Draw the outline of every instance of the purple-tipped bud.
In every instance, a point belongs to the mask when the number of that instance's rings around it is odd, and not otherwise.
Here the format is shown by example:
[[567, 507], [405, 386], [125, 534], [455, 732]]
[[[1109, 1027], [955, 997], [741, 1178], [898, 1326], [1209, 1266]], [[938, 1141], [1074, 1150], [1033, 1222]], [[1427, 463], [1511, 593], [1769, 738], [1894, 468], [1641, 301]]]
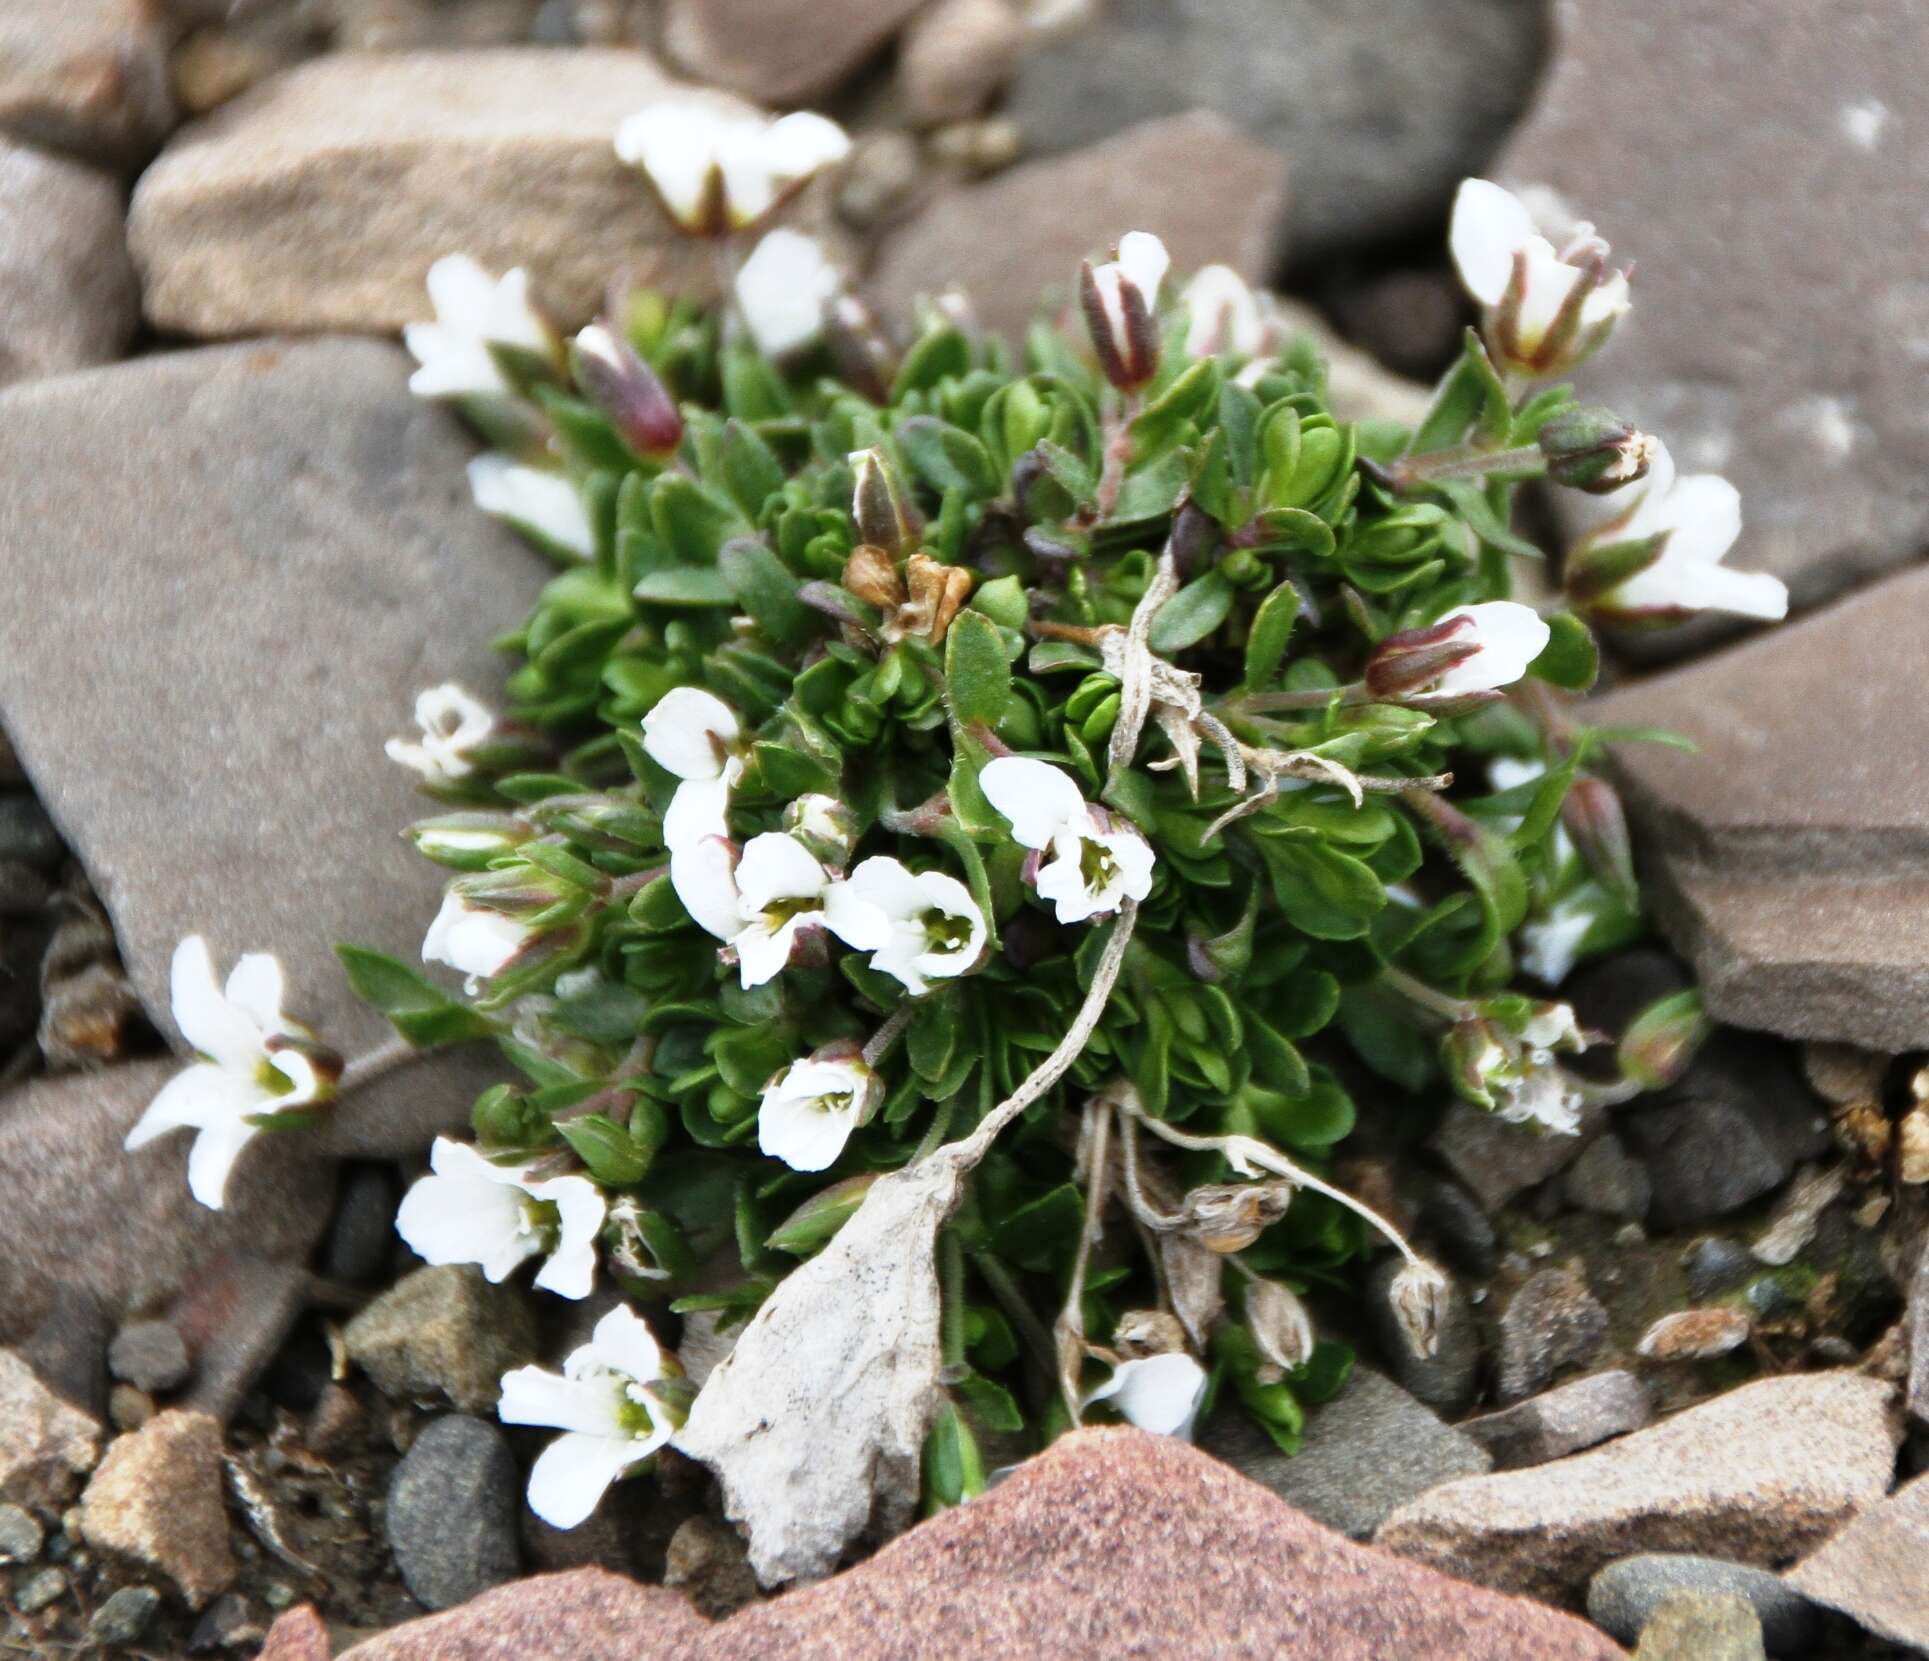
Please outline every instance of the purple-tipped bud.
[[1107, 380], [1122, 391], [1137, 391], [1157, 372], [1160, 356], [1160, 339], [1156, 316], [1159, 289], [1169, 264], [1168, 252], [1158, 238], [1144, 232], [1131, 232], [1121, 239], [1116, 259], [1096, 266], [1088, 261], [1080, 268], [1080, 300], [1094, 347]]
[[1382, 640], [1367, 660], [1364, 677], [1368, 689], [1377, 698], [1390, 699], [1415, 693], [1438, 682], [1451, 669], [1471, 659], [1482, 648], [1474, 618], [1461, 611], [1428, 626], [1399, 632]]
[[575, 338], [571, 355], [575, 382], [589, 400], [608, 418], [625, 444], [640, 457], [659, 461], [673, 455], [681, 443], [684, 429], [681, 414], [660, 379], [628, 342], [603, 323], [584, 328]]

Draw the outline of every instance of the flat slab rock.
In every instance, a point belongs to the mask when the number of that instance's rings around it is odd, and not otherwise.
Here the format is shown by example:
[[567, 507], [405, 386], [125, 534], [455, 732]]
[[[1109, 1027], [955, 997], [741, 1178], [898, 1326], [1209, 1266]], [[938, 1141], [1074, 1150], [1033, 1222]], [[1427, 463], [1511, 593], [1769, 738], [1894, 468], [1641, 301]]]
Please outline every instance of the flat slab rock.
[[388, 330], [428, 315], [424, 273], [441, 254], [466, 251], [492, 270], [529, 266], [534, 299], [561, 324], [580, 327], [597, 311], [611, 280], [626, 272], [651, 285], [708, 288], [713, 268], [707, 250], [678, 235], [639, 173], [617, 160], [612, 140], [623, 117], [681, 88], [641, 51], [612, 49], [501, 48], [327, 55], [271, 79], [179, 133], [138, 183], [129, 217], [130, 240], [150, 321], [166, 330], [206, 337], [281, 331]]
[[1750, 7], [1742, 28], [1731, 0], [1559, 0], [1551, 63], [1532, 112], [1501, 158], [1500, 176], [1549, 185], [1637, 265], [1635, 312], [1625, 330], [1576, 377], [1581, 391], [1667, 438], [1683, 470], [1719, 469], [1740, 487], [1745, 527], [1735, 563], [1781, 575], [1802, 604], [1915, 558], [1929, 535], [1929, 408], [1921, 397], [1922, 343], [1929, 331], [1929, 286], [1923, 282], [1920, 242], [1921, 179], [1929, 162], [1929, 83], [1917, 72], [1929, 42], [1929, 15], [1913, 0], [1876, 0], [1849, 9], [1782, 0]]
[[1287, 163], [1220, 115], [1196, 112], [1143, 123], [1079, 152], [1022, 164], [986, 182], [942, 194], [916, 219], [893, 234], [867, 286], [890, 316], [909, 317], [916, 296], [937, 293], [954, 284], [965, 291], [984, 325], [1016, 341], [1038, 313], [1041, 299], [1062, 306], [1073, 297], [1081, 260], [1105, 255], [1128, 230], [1150, 230], [1165, 239], [1177, 274], [1214, 262], [1230, 264], [1255, 282], [1267, 277], [1287, 195]]
[[1880, 1505], [1857, 1518], [1786, 1576], [1788, 1583], [1813, 1600], [1850, 1617], [1867, 1630], [1920, 1650], [1929, 1650], [1929, 1474], [1912, 1480]]
[[1218, 1661], [1468, 1661], [1531, 1655], [1538, 1661], [1610, 1661], [1624, 1652], [1593, 1628], [1559, 1612], [1459, 1583], [1338, 1537], [1198, 1450], [1133, 1430], [1096, 1430], [1069, 1435], [976, 1501], [922, 1524], [860, 1567], [709, 1626], [677, 1595], [585, 1569], [495, 1590], [464, 1608], [402, 1627], [346, 1652], [355, 1661], [480, 1661], [514, 1653], [525, 1661], [632, 1661], [640, 1648], [653, 1661], [1016, 1661], [1090, 1661], [1091, 1657], [1213, 1656]]
[[1894, 1053], [1929, 1044], [1929, 710], [1918, 693], [1929, 674], [1929, 568], [1887, 579], [1837, 605], [1688, 668], [1647, 679], [1593, 703], [1590, 718], [1604, 724], [1663, 725], [1695, 741], [1698, 755], [1646, 743], [1618, 746], [1615, 754], [1663, 927], [1694, 963], [1711, 1009], [1723, 1022]]
[[1569, 1598], [1608, 1562], [1639, 1552], [1695, 1552], [1773, 1568], [1812, 1548], [1889, 1491], [1899, 1434], [1889, 1386], [1877, 1379], [1839, 1372], [1773, 1378], [1749, 1384], [1601, 1449], [1540, 1466], [1447, 1483], [1391, 1515], [1375, 1536], [1378, 1545], [1468, 1580], [1549, 1600]]
[[[409, 726], [415, 691], [449, 678], [493, 699], [501, 676], [487, 639], [519, 621], [542, 581], [541, 562], [470, 505], [463, 467], [470, 448], [450, 416], [409, 398], [400, 349], [368, 341], [265, 342], [155, 356], [0, 393], [0, 724], [112, 914], [133, 986], [166, 1032], [170, 954], [186, 933], [204, 932], [220, 966], [247, 950], [275, 951], [289, 976], [289, 1008], [350, 1056], [385, 1040], [387, 1024], [353, 997], [331, 948], [347, 939], [413, 957], [438, 901], [440, 874], [398, 835], [426, 806], [381, 744]], [[455, 1059], [393, 1072], [343, 1103], [309, 1150], [395, 1152], [462, 1114], [489, 1070]]]

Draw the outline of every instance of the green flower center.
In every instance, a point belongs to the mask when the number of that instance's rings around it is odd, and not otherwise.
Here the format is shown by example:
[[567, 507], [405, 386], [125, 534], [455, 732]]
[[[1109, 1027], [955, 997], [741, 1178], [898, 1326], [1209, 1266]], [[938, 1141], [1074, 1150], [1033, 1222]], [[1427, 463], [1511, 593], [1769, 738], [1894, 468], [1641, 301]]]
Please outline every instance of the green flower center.
[[617, 1421], [625, 1435], [635, 1439], [645, 1439], [654, 1433], [655, 1427], [644, 1388], [633, 1382], [624, 1382], [619, 1387]]
[[946, 954], [960, 952], [969, 941], [971, 931], [968, 919], [933, 908], [925, 912], [920, 919], [929, 950]]
[[1096, 840], [1088, 838], [1082, 840], [1080, 862], [1081, 876], [1089, 892], [1100, 893], [1119, 876], [1119, 867], [1110, 849]]
[[560, 1209], [555, 1202], [526, 1195], [522, 1201], [523, 1229], [537, 1240], [544, 1251], [550, 1250], [560, 1240], [561, 1228]]

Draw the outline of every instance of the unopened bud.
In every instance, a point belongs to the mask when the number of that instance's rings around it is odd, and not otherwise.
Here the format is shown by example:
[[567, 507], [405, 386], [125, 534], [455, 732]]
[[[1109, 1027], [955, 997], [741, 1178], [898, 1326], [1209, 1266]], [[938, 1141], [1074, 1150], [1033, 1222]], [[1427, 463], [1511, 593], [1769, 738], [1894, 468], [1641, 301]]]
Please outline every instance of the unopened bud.
[[1475, 1017], [1466, 1017], [1454, 1023], [1441, 1042], [1442, 1062], [1450, 1083], [1463, 1099], [1490, 1112], [1495, 1109], [1494, 1083], [1511, 1064], [1512, 1054], [1488, 1021]]
[[610, 1201], [603, 1233], [609, 1250], [609, 1262], [616, 1272], [639, 1280], [664, 1280], [673, 1277], [680, 1259], [686, 1255], [674, 1225], [660, 1213], [641, 1206], [634, 1196], [625, 1194]]
[[1699, 991], [1693, 988], [1660, 999], [1641, 1012], [1629, 1026], [1617, 1049], [1617, 1061], [1624, 1076], [1647, 1090], [1659, 1089], [1678, 1081], [1712, 1031]]
[[1417, 1258], [1408, 1260], [1395, 1277], [1389, 1290], [1389, 1301], [1399, 1326], [1414, 1354], [1423, 1359], [1436, 1355], [1447, 1311], [1450, 1284], [1444, 1272], [1432, 1264]]
[[469, 871], [484, 871], [493, 861], [527, 840], [532, 833], [528, 825], [506, 815], [475, 812], [458, 813], [418, 822], [405, 833], [423, 855], [448, 868]]
[[662, 459], [673, 455], [683, 440], [683, 422], [679, 410], [660, 379], [628, 342], [606, 325], [598, 322], [580, 331], [573, 342], [572, 364], [577, 385], [609, 420], [624, 443], [641, 458]]
[[1547, 463], [1548, 475], [1554, 482], [1592, 494], [1607, 494], [1646, 476], [1654, 453], [1655, 440], [1601, 405], [1576, 405], [1560, 412], [1544, 424], [1537, 440]]
[[899, 354], [874, 310], [857, 296], [845, 291], [832, 300], [825, 315], [825, 338], [843, 381], [879, 405], [886, 403], [899, 366]]
[[1156, 314], [1160, 287], [1170, 258], [1161, 240], [1147, 232], [1130, 232], [1120, 240], [1116, 259], [1095, 266], [1088, 261], [1081, 268], [1080, 299], [1093, 344], [1107, 379], [1121, 391], [1136, 391], [1155, 375], [1160, 361], [1160, 340]]
[[1631, 839], [1621, 800], [1612, 785], [1598, 776], [1583, 774], [1575, 777], [1561, 808], [1562, 822], [1594, 876], [1632, 908], [1638, 908], [1638, 886], [1634, 869]]
[[1183, 1352], [1187, 1344], [1183, 1325], [1174, 1314], [1161, 1310], [1134, 1310], [1121, 1314], [1114, 1330], [1113, 1345], [1123, 1358], [1134, 1359], [1155, 1355]]
[[1365, 685], [1375, 698], [1390, 699], [1415, 693], [1438, 682], [1447, 672], [1472, 658], [1482, 648], [1474, 618], [1459, 611], [1429, 626], [1402, 631], [1385, 637], [1367, 658], [1364, 674]]
[[853, 511], [860, 542], [878, 548], [893, 559], [899, 558], [918, 541], [919, 521], [883, 451], [874, 447], [851, 453], [849, 460], [854, 472]]
[[1301, 1299], [1282, 1283], [1260, 1278], [1247, 1284], [1244, 1300], [1245, 1321], [1257, 1346], [1267, 1362], [1283, 1374], [1294, 1372], [1310, 1359], [1316, 1342], [1310, 1317]]
[[898, 620], [900, 632], [926, 640], [941, 645], [955, 616], [970, 593], [974, 579], [969, 569], [942, 563], [921, 552], [913, 552], [906, 562], [905, 575], [907, 597]]
[[825, 866], [842, 867], [847, 861], [858, 831], [855, 813], [841, 801], [823, 794], [807, 794], [788, 803], [783, 816], [783, 828]]

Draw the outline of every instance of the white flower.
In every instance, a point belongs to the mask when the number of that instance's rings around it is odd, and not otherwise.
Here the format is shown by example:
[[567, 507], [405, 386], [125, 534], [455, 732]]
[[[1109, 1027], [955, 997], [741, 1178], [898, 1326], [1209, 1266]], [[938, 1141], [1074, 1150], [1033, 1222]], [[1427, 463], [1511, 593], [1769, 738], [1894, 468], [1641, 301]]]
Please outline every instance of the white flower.
[[1052, 856], [1038, 869], [1034, 883], [1040, 896], [1054, 902], [1060, 923], [1076, 923], [1117, 910], [1125, 898], [1142, 901], [1151, 889], [1154, 857], [1151, 847], [1135, 830], [1114, 828], [1112, 817], [1087, 803], [1072, 778], [1056, 766], [1024, 757], [999, 757], [989, 761], [979, 774], [979, 786], [992, 806], [1011, 823], [1013, 838], [1022, 845]]
[[1258, 298], [1239, 273], [1224, 264], [1212, 264], [1198, 270], [1182, 292], [1187, 315], [1186, 351], [1195, 358], [1230, 352], [1251, 356], [1265, 350], [1270, 332]]
[[[988, 935], [982, 912], [963, 883], [942, 872], [913, 873], [893, 857], [877, 856], [862, 861], [834, 897], [832, 927], [846, 943], [872, 951], [871, 966], [900, 980], [914, 997], [926, 993], [930, 979], [947, 979], [963, 974], [976, 964]], [[859, 916], [859, 907], [874, 915]]]
[[229, 1172], [240, 1153], [261, 1127], [250, 1120], [324, 1102], [332, 1094], [337, 1070], [296, 1046], [312, 1043], [313, 1033], [282, 1012], [283, 974], [277, 959], [268, 953], [241, 956], [223, 989], [217, 981], [206, 940], [195, 934], [178, 943], [171, 964], [171, 1010], [180, 1032], [200, 1058], [163, 1086], [123, 1144], [132, 1152], [172, 1130], [191, 1127], [198, 1132], [187, 1163], [192, 1197], [210, 1209], [221, 1210]]
[[681, 780], [664, 819], [664, 841], [672, 856], [702, 840], [727, 836], [726, 816], [730, 792], [742, 776], [742, 730], [736, 713], [719, 698], [698, 688], [684, 686], [668, 692], [642, 720], [644, 750], [660, 765]]
[[595, 1184], [585, 1177], [570, 1175], [532, 1181], [524, 1167], [494, 1165], [471, 1145], [438, 1136], [431, 1151], [431, 1175], [418, 1180], [404, 1197], [396, 1218], [397, 1232], [416, 1253], [431, 1265], [478, 1264], [489, 1282], [501, 1282], [530, 1257], [546, 1258], [533, 1283], [568, 1299], [586, 1298], [592, 1287], [596, 1262], [595, 1242], [605, 1217], [605, 1201]]
[[1120, 1362], [1109, 1380], [1089, 1393], [1080, 1404], [1083, 1408], [1102, 1400], [1112, 1400], [1126, 1421], [1146, 1431], [1190, 1440], [1209, 1377], [1197, 1361], [1181, 1350]]
[[437, 321], [405, 326], [405, 344], [420, 366], [410, 377], [410, 390], [420, 397], [503, 396], [512, 391], [492, 348], [505, 348], [554, 360], [558, 349], [554, 333], [528, 302], [528, 273], [519, 267], [494, 280], [473, 258], [461, 254], [442, 257], [430, 267], [426, 282]]
[[682, 229], [695, 235], [720, 235], [755, 224], [823, 167], [844, 158], [851, 146], [847, 133], [832, 120], [810, 112], [796, 112], [774, 120], [753, 114], [731, 112], [704, 98], [673, 98], [656, 102], [621, 122], [614, 144], [620, 159], [643, 170], [669, 213]]
[[1171, 261], [1162, 240], [1150, 233], [1135, 230], [1121, 238], [1115, 259], [1095, 266], [1088, 263], [1082, 271], [1081, 294], [1089, 332], [1108, 379], [1123, 391], [1141, 387], [1158, 368], [1159, 346], [1156, 317], [1160, 288]]
[[853, 1131], [868, 1121], [882, 1097], [882, 1080], [851, 1046], [839, 1051], [826, 1050], [799, 1061], [771, 1079], [764, 1090], [758, 1114], [759, 1147], [763, 1153], [802, 1171], [823, 1171], [836, 1161]]
[[1630, 504], [1613, 519], [1590, 534], [1569, 558], [1570, 574], [1584, 565], [1590, 550], [1665, 535], [1658, 559], [1591, 600], [1600, 610], [1622, 617], [1669, 617], [1686, 611], [1715, 610], [1771, 621], [1787, 616], [1787, 588], [1771, 574], [1733, 571], [1720, 563], [1741, 533], [1740, 495], [1731, 482], [1716, 474], [1678, 476], [1667, 446], [1656, 442], [1646, 477], [1626, 489]]
[[416, 700], [414, 715], [423, 736], [419, 743], [390, 738], [384, 748], [389, 758], [418, 772], [428, 783], [439, 785], [454, 783], [474, 771], [468, 753], [491, 736], [496, 725], [489, 709], [454, 682], [421, 691]]
[[1547, 1065], [1529, 1067], [1513, 1082], [1494, 1085], [1495, 1115], [1508, 1123], [1537, 1125], [1554, 1135], [1578, 1135], [1580, 1128], [1580, 1111], [1584, 1099], [1579, 1085], [1566, 1071], [1550, 1061]]
[[1518, 931], [1521, 943], [1520, 962], [1526, 970], [1548, 985], [1559, 985], [1573, 968], [1585, 938], [1596, 920], [1594, 910], [1586, 902], [1584, 894], [1578, 893], [1555, 901], [1544, 918], [1524, 924]]
[[735, 878], [739, 850], [723, 836], [708, 836], [671, 850], [669, 875], [672, 887], [691, 919], [711, 935], [726, 941], [733, 939], [742, 926], [741, 901]]
[[1471, 656], [1447, 669], [1428, 689], [1432, 694], [1449, 695], [1493, 690], [1517, 681], [1550, 642], [1550, 626], [1530, 607], [1511, 601], [1491, 601], [1460, 607], [1438, 620], [1443, 624], [1465, 617], [1471, 624], [1471, 638], [1476, 648]]
[[528, 1489], [530, 1510], [553, 1527], [570, 1530], [589, 1518], [609, 1486], [668, 1442], [681, 1420], [681, 1409], [666, 1397], [663, 1386], [677, 1377], [674, 1361], [664, 1355], [644, 1321], [630, 1307], [619, 1305], [599, 1320], [589, 1341], [566, 1357], [561, 1374], [531, 1365], [503, 1374], [498, 1416], [503, 1423], [561, 1428], [565, 1432], [545, 1449], [532, 1468]]
[[810, 343], [823, 332], [829, 307], [845, 285], [842, 274], [816, 238], [786, 227], [767, 233], [744, 262], [735, 279], [735, 295], [741, 314], [758, 348], [771, 357], [782, 357]]
[[1607, 246], [1586, 223], [1576, 225], [1559, 251], [1537, 231], [1530, 209], [1513, 194], [1487, 180], [1469, 178], [1461, 183], [1453, 208], [1449, 239], [1452, 254], [1466, 290], [1483, 305], [1485, 334], [1502, 366], [1538, 376], [1565, 373], [1599, 346], [1630, 307], [1627, 275], [1607, 270]]
[[749, 839], [733, 873], [739, 896], [740, 930], [730, 938], [740, 962], [742, 986], [749, 988], [768, 982], [788, 964], [800, 930], [828, 923], [826, 908], [834, 881], [823, 865], [795, 838], [783, 832], [768, 832]]
[[575, 485], [560, 473], [516, 463], [500, 453], [490, 452], [472, 459], [467, 470], [475, 505], [486, 513], [504, 520], [533, 539], [561, 553], [587, 560], [595, 553], [592, 526]]
[[471, 989], [500, 972], [535, 936], [524, 923], [500, 911], [471, 902], [467, 896], [453, 889], [446, 892], [441, 906], [426, 935], [422, 949], [423, 962], [442, 962], [466, 975]]

